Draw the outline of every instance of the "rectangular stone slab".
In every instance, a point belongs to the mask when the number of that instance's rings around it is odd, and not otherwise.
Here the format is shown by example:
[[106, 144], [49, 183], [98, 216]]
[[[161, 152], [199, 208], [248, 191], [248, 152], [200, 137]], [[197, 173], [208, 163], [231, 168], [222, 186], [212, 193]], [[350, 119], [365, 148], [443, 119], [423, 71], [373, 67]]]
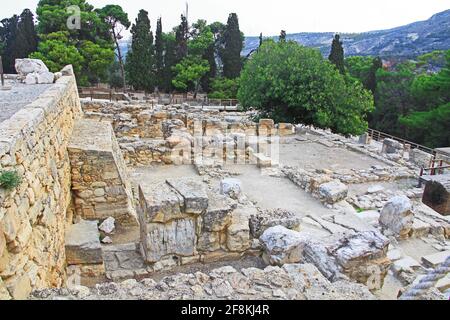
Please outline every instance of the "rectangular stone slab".
[[445, 251], [441, 252], [435, 254], [429, 255], [422, 257], [422, 260], [424, 264], [428, 267], [432, 267], [435, 268], [437, 267], [445, 261], [450, 255], [450, 250]]
[[200, 214], [204, 212], [208, 207], [208, 196], [206, 192], [206, 186], [203, 182], [199, 182], [192, 179], [169, 179], [165, 182], [169, 185], [183, 197], [184, 201], [184, 212], [191, 214]]
[[156, 222], [165, 223], [174, 219], [183, 218], [182, 208], [184, 205], [184, 201], [182, 197], [167, 184], [163, 182], [155, 185], [148, 185], [142, 182], [139, 188], [139, 200], [141, 209], [139, 213], [141, 224]]
[[145, 257], [147, 262], [152, 263], [159, 261], [163, 257], [169, 254], [183, 256], [193, 256], [195, 252], [196, 235], [195, 234], [195, 224], [194, 219], [178, 219], [165, 224], [157, 223], [151, 223], [147, 224], [143, 241], [145, 241]]
[[68, 265], [91, 264], [99, 264], [103, 263], [102, 252], [100, 241], [100, 235], [97, 226], [97, 221], [82, 221], [77, 224], [71, 225], [66, 232], [65, 241], [66, 259]]

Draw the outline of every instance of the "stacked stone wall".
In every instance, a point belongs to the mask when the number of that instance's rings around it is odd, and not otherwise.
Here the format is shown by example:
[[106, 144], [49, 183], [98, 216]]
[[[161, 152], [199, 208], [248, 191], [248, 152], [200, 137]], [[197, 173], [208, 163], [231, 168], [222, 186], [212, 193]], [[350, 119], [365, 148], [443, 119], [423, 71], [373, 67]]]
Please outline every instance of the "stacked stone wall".
[[65, 281], [65, 269], [64, 236], [67, 224], [71, 219], [71, 176], [67, 150], [67, 146], [72, 132], [75, 120], [82, 115], [75, 77], [67, 75], [61, 78], [33, 102], [22, 109], [9, 119], [0, 124], [0, 166], [2, 171], [16, 171], [21, 178], [20, 186], [10, 191], [0, 187], [0, 299], [25, 299], [32, 289], [59, 286]]

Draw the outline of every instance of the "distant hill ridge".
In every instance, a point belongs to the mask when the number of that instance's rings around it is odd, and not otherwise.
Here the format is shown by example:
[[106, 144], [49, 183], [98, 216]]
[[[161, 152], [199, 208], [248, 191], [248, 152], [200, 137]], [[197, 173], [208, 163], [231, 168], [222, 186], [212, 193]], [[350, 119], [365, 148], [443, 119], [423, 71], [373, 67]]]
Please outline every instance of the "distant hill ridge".
[[[450, 49], [450, 9], [433, 15], [429, 20], [416, 22], [403, 26], [385, 30], [380, 30], [361, 33], [340, 33], [343, 43], [346, 56], [362, 55], [366, 55], [388, 57], [415, 57], [422, 54], [436, 50], [443, 50]], [[325, 55], [329, 54], [334, 33], [330, 32], [322, 33], [304, 33], [288, 34], [286, 39], [296, 41], [303, 45], [311, 47], [317, 48]], [[259, 46], [259, 37], [246, 37], [245, 42], [245, 48], [242, 54], [246, 55]], [[277, 36], [270, 38], [277, 39]]]
[[[397, 57], [405, 57], [412, 58], [422, 54], [437, 50], [445, 50], [450, 49], [450, 9], [433, 15], [429, 20], [415, 22], [407, 25], [385, 30], [380, 30], [361, 33], [340, 33], [343, 43], [346, 56], [362, 55], [366, 56]], [[325, 32], [321, 33], [302, 33], [288, 34], [286, 39], [296, 41], [303, 45], [316, 48], [320, 50], [325, 57], [329, 54], [334, 33], [332, 32]], [[245, 45], [241, 55], [245, 56], [258, 47], [259, 43], [259, 37], [245, 37]], [[129, 41], [125, 41], [120, 43], [125, 55], [128, 50]], [[278, 35], [269, 38], [277, 39]]]

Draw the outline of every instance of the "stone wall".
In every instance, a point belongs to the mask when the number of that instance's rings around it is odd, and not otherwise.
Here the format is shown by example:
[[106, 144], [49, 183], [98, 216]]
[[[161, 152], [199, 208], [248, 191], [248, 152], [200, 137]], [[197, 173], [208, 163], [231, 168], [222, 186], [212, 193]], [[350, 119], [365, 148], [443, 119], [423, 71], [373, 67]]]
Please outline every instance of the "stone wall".
[[36, 100], [19, 111], [9, 119], [0, 124], [0, 160], [1, 170], [16, 170], [22, 179], [19, 186], [10, 192], [0, 187], [0, 299], [25, 299], [32, 289], [59, 286], [65, 281], [65, 264], [64, 237], [67, 221], [71, 221], [71, 192], [70, 165], [68, 159], [67, 147], [73, 128], [75, 120], [81, 116], [82, 112], [78, 96], [75, 78], [69, 74], [61, 78]]
[[72, 188], [74, 199], [75, 214], [85, 219], [105, 219], [112, 216], [122, 224], [129, 225], [137, 225], [137, 219], [132, 200], [132, 190], [123, 158], [110, 123], [84, 119], [76, 122], [72, 138], [68, 147], [72, 176]]

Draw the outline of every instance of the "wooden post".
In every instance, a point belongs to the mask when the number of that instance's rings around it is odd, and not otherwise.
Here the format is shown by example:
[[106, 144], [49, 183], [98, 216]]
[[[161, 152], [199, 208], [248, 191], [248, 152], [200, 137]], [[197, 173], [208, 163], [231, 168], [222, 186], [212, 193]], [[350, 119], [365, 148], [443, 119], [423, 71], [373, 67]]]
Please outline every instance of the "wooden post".
[[4, 76], [3, 67], [2, 60], [2, 56], [0, 56], [0, 70], [1, 84], [3, 88], [4, 85]]

